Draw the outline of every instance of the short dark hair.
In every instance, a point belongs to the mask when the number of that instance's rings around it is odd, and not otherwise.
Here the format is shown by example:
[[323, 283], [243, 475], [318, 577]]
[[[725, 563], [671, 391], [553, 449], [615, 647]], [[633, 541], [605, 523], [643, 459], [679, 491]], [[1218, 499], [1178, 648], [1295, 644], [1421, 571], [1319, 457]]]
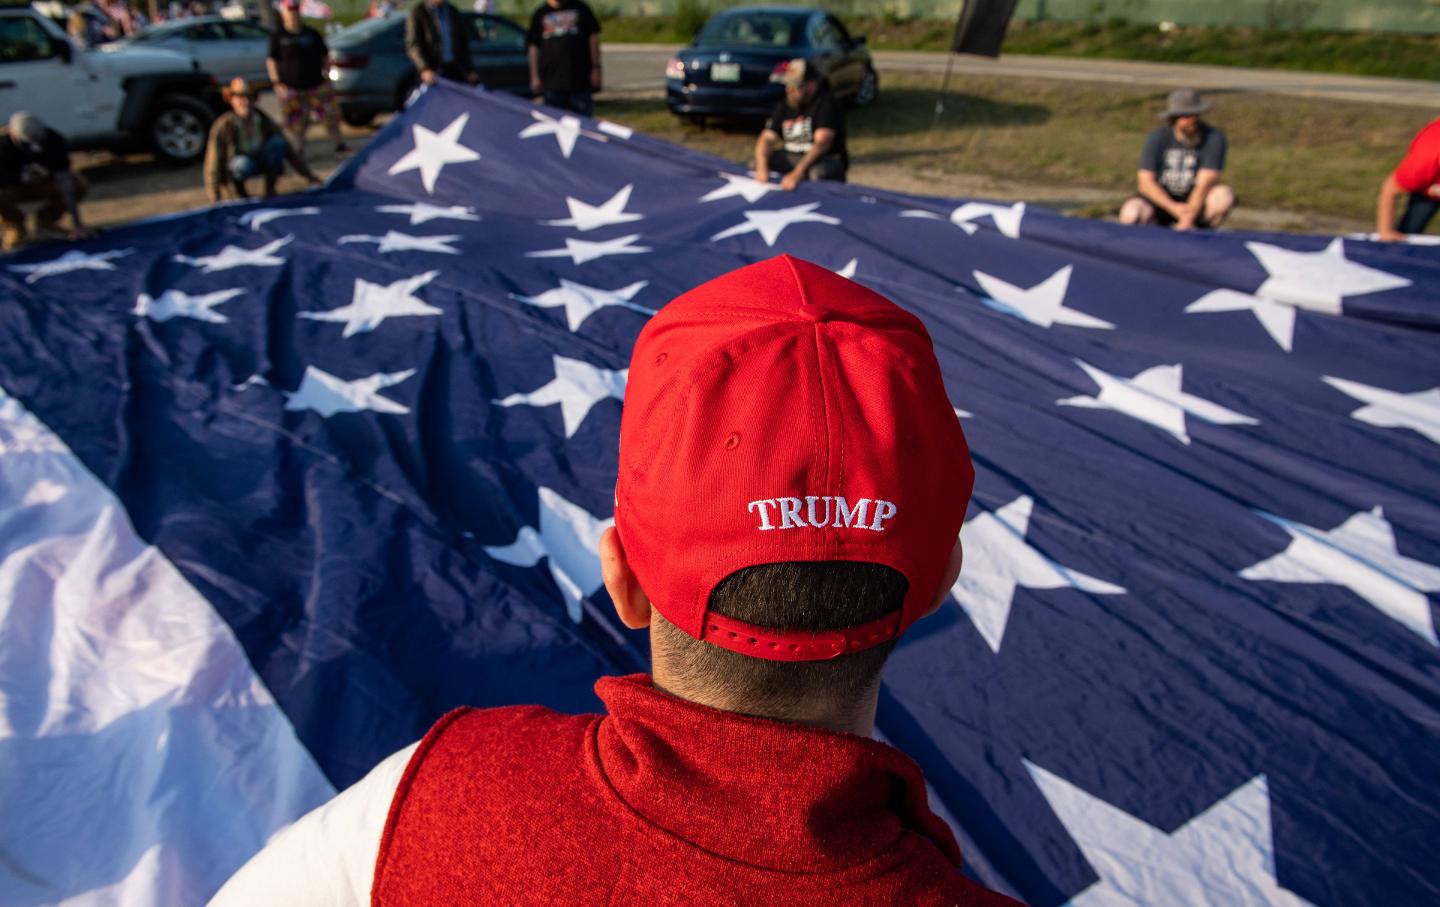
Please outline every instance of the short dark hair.
[[[747, 713], [783, 718], [810, 703], [824, 701], [843, 708], [858, 707], [897, 643], [894, 639], [866, 650], [829, 660], [810, 662], [777, 662], [733, 652], [693, 638], [654, 611], [655, 641], [664, 651], [669, 671], [688, 689], [707, 689]], [[818, 631], [841, 629], [868, 623], [901, 609], [909, 584], [901, 572], [884, 565], [856, 562], [786, 562], [744, 568], [721, 581], [712, 591], [708, 607], [714, 612], [769, 629]]]

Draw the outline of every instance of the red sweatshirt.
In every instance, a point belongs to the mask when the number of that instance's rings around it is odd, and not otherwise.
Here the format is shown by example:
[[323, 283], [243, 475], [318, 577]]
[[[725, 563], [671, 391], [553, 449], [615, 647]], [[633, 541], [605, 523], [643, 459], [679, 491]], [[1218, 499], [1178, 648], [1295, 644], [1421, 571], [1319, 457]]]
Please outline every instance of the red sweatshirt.
[[748, 905], [869, 904], [1014, 905], [962, 876], [959, 847], [947, 826], [929, 810], [919, 766], [894, 748], [865, 738], [710, 709], [657, 691], [645, 675], [601, 679], [596, 686], [609, 715], [568, 716], [534, 706], [451, 712], [430, 731], [411, 760], [391, 806], [376, 866], [372, 903], [379, 905], [454, 904], [744, 904]]

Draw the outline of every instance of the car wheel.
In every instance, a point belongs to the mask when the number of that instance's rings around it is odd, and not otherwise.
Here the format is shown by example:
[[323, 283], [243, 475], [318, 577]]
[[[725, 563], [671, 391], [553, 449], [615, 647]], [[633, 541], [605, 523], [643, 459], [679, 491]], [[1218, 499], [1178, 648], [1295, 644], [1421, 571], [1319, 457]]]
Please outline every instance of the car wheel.
[[352, 109], [348, 109], [341, 107], [341, 116], [344, 122], [355, 127], [364, 127], [368, 126], [372, 123], [376, 116], [374, 112], [366, 112]]
[[878, 96], [878, 75], [872, 66], [867, 66], [866, 71], [855, 97], [854, 102], [857, 107], [866, 107], [873, 103]]
[[170, 164], [188, 164], [199, 160], [204, 152], [213, 115], [210, 109], [202, 102], [192, 97], [181, 95], [166, 95], [160, 99], [155, 108], [150, 122], [149, 133], [150, 143], [158, 156]]

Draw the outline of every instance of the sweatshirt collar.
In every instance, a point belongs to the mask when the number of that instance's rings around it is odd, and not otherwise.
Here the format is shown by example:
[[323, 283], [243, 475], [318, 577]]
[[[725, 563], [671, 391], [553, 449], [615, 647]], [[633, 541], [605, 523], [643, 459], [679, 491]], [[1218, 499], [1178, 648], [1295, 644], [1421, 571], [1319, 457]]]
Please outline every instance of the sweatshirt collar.
[[651, 824], [708, 851], [753, 866], [787, 872], [831, 872], [881, 855], [908, 831], [928, 837], [954, 866], [960, 867], [961, 856], [952, 832], [928, 807], [923, 778], [917, 764], [893, 747], [859, 736], [724, 711], [693, 703], [656, 690], [647, 674], [598, 680], [595, 689], [609, 711], [597, 731], [598, 760], [606, 781], [628, 806]]

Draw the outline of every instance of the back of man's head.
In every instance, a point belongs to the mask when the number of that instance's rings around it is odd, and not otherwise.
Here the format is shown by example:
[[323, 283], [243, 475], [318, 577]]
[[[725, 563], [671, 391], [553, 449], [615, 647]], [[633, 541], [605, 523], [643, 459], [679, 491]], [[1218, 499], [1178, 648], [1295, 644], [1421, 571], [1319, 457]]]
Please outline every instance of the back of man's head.
[[632, 358], [622, 428], [615, 517], [619, 548], [650, 606], [656, 673], [715, 704], [754, 714], [801, 719], [819, 709], [832, 717], [861, 706], [901, 633], [936, 606], [958, 568], [956, 540], [973, 483], [973, 468], [927, 332], [919, 321], [876, 293], [808, 262], [782, 256], [719, 277], [671, 302], [641, 333]]

